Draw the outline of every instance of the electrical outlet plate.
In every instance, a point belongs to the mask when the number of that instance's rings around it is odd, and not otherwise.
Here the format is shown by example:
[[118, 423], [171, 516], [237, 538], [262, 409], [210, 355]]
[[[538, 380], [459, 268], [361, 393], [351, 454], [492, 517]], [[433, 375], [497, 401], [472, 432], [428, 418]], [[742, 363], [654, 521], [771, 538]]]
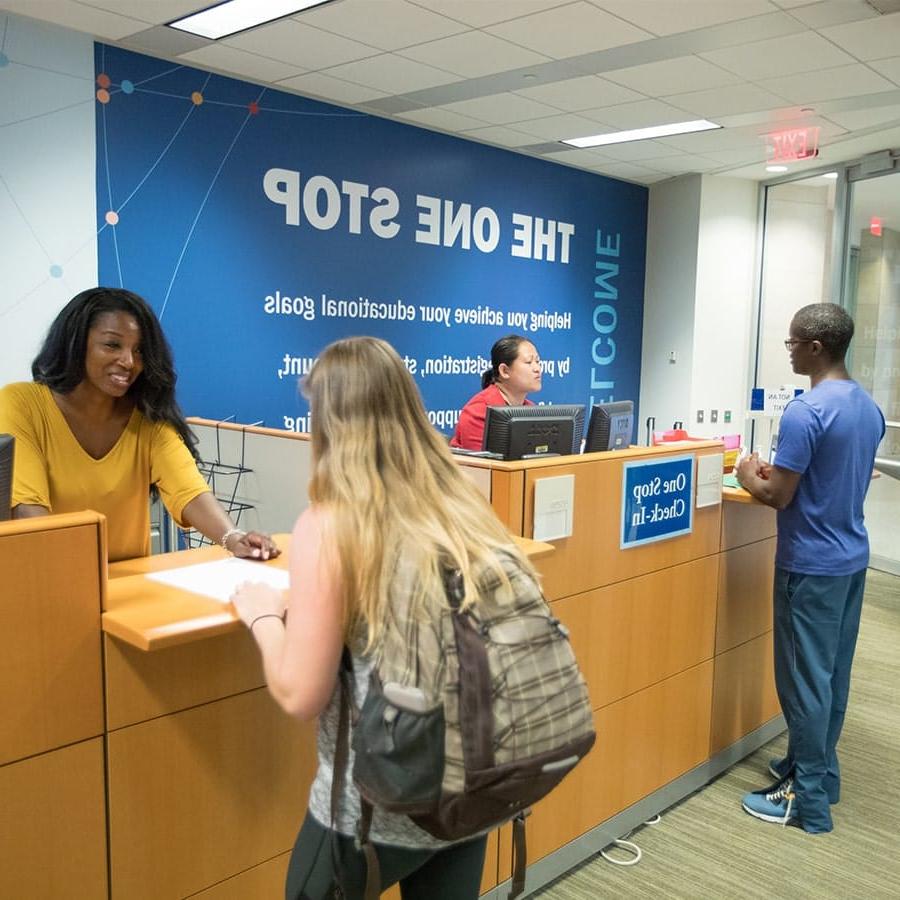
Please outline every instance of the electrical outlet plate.
[[702, 410], [698, 410], [696, 419], [697, 423], [703, 423], [704, 421], [704, 411]]
[[713, 408], [710, 412], [710, 423], [718, 423], [718, 410]]
[[727, 424], [731, 423], [732, 419], [732, 415], [731, 410], [724, 410], [723, 415], [723, 422]]

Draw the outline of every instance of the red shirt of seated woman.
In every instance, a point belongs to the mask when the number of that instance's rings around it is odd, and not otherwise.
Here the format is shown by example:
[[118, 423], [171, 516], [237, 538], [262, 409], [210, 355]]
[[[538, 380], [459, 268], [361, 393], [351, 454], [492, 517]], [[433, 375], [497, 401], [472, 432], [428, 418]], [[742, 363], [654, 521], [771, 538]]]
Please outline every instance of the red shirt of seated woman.
[[[535, 405], [527, 398], [527, 394], [541, 389], [541, 377], [540, 358], [536, 349], [530, 341], [523, 339], [518, 344], [518, 351], [511, 363], [501, 362], [484, 374], [483, 382], [488, 381], [485, 387], [468, 401], [462, 410], [454, 433], [450, 440], [450, 446], [471, 450], [481, 450], [482, 446], [487, 406], [506, 406]], [[496, 348], [499, 340], [492, 351], [492, 358], [496, 359]]]

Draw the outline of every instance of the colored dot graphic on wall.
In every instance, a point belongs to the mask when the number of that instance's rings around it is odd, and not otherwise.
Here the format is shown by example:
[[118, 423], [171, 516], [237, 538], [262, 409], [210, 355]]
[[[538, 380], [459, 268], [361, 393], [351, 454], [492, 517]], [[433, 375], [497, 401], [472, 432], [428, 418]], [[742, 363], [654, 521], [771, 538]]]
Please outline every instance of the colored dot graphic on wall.
[[0, 68], [3, 68], [9, 65], [9, 59], [4, 53], [0, 52]]
[[63, 273], [63, 268], [56, 264], [54, 264], [49, 267], [49, 272], [50, 276], [57, 279], [62, 277]]
[[[207, 88], [214, 76], [208, 72], [197, 90], [173, 93], [156, 91], [147, 84], [155, 80], [185, 70], [182, 66], [171, 67], [169, 63], [160, 62], [159, 72], [135, 81], [102, 70], [96, 77], [96, 98], [103, 106], [101, 111], [104, 118], [108, 115], [132, 115], [123, 107], [109, 103], [114, 94], [132, 95], [157, 94], [168, 101], [189, 99], [191, 103], [180, 122], [176, 123], [170, 136], [161, 140], [159, 154], [142, 174], [136, 175], [136, 182], [124, 198], [113, 197], [110, 173], [109, 149], [105, 137], [105, 127], [98, 152], [102, 154], [102, 166], [107, 192], [103, 222], [100, 231], [112, 226], [110, 234], [120, 285], [122, 284], [122, 262], [115, 228], [119, 223], [122, 212], [135, 196], [146, 188], [156, 190], [152, 177], [157, 168], [173, 150], [179, 137], [200, 106], [216, 109], [231, 107], [246, 111], [246, 119], [235, 122], [233, 135], [228, 146], [223, 148], [221, 162], [211, 170], [208, 187], [185, 231], [180, 253], [171, 273], [158, 314], [162, 320], [177, 280], [182, 260], [195, 232], [207, 202], [222, 170], [250, 117], [257, 116], [262, 112], [293, 116], [359, 117], [363, 114], [354, 111], [316, 112], [311, 113], [304, 109], [298, 110], [272, 109], [260, 106], [260, 101], [267, 91], [261, 88], [256, 98], [250, 101], [232, 102], [226, 99], [215, 99], [215, 92], [207, 97]], [[106, 70], [106, 48], [104, 48], [99, 66]], [[194, 76], [205, 73], [193, 71]]]

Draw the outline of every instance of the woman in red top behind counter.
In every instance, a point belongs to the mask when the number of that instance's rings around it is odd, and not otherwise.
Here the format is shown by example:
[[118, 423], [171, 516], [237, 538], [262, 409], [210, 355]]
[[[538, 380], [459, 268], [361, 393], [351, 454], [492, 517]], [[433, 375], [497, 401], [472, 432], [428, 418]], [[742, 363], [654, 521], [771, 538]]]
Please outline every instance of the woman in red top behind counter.
[[541, 387], [540, 357], [533, 343], [521, 335], [511, 334], [496, 341], [491, 350], [491, 367], [482, 374], [482, 390], [471, 398], [462, 409], [456, 429], [450, 440], [450, 446], [471, 450], [481, 450], [487, 406], [511, 406], [534, 405], [532, 401], [526, 399], [528, 393], [539, 391]]

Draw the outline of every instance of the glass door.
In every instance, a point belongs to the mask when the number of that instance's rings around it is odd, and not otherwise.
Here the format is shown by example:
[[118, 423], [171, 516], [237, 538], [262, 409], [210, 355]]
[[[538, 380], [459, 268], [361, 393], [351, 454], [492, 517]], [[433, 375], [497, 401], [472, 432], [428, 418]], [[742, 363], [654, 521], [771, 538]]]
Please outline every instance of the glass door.
[[873, 567], [900, 574], [900, 540], [897, 535], [897, 522], [900, 515], [900, 171], [879, 177], [853, 182], [848, 207], [847, 255], [845, 262], [845, 305], [854, 319], [856, 328], [848, 362], [851, 375], [870, 392], [883, 411], [888, 424], [885, 438], [878, 451], [879, 477], [871, 484], [866, 504], [866, 520], [870, 538]]
[[[808, 379], [793, 373], [784, 343], [793, 314], [806, 304], [832, 300], [834, 231], [838, 174], [833, 172], [766, 186], [759, 314], [753, 386], [769, 390], [793, 387], [807, 389]], [[752, 436], [752, 448], [768, 458], [777, 435], [778, 419], [761, 417], [755, 420]]]

